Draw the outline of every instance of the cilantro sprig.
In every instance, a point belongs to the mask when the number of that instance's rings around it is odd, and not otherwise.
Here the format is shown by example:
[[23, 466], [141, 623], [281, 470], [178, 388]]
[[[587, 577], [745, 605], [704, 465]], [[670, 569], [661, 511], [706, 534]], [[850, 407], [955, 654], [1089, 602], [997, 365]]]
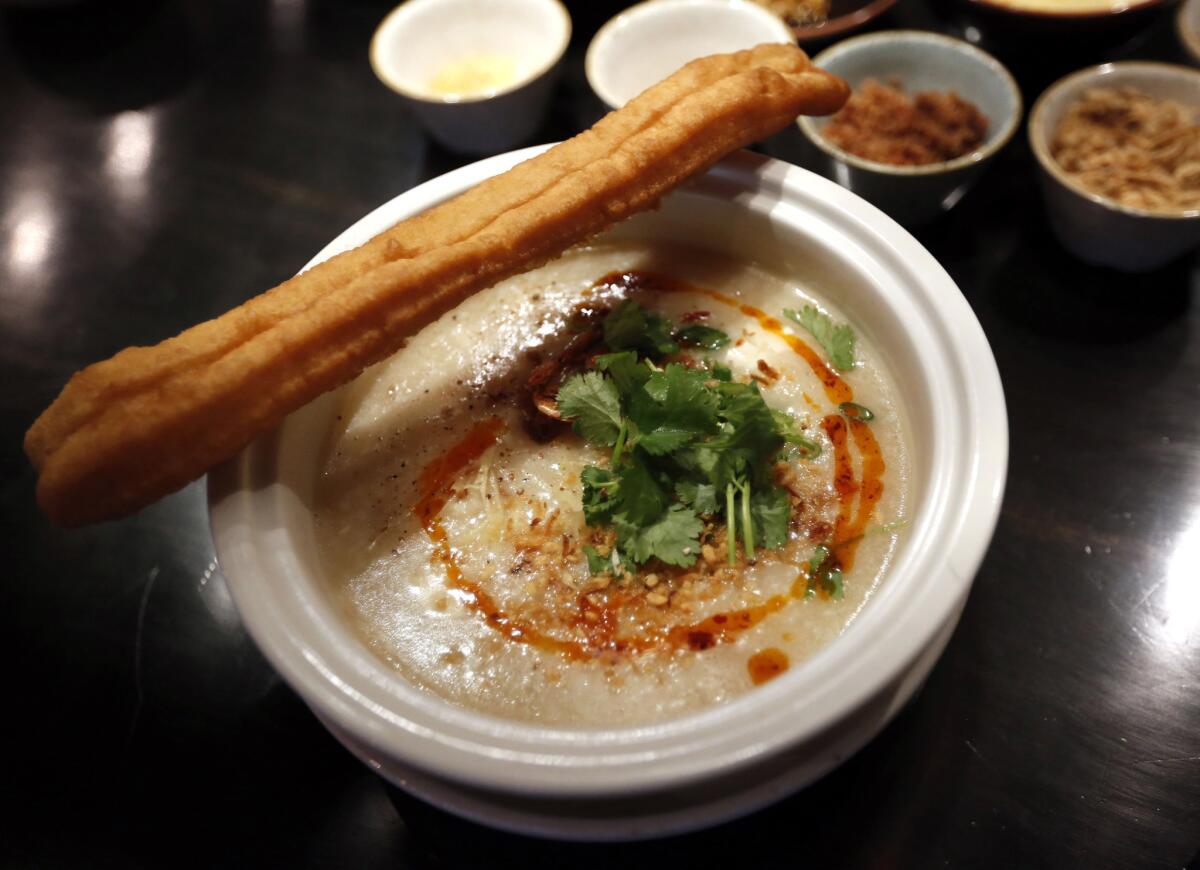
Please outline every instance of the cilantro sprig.
[[696, 562], [706, 518], [723, 520], [727, 526], [728, 560], [735, 563], [738, 537], [748, 560], [754, 558], [757, 548], [777, 548], [787, 542], [791, 505], [787, 492], [773, 483], [771, 466], [782, 449], [791, 443], [807, 456], [819, 454], [819, 447], [802, 436], [790, 415], [769, 408], [755, 383], [733, 383], [729, 370], [710, 362], [706, 368], [690, 368], [674, 361], [661, 366], [654, 361], [679, 350], [669, 320], [628, 300], [608, 316], [604, 325], [605, 342], [613, 352], [595, 358], [595, 370], [573, 376], [558, 391], [558, 409], [583, 439], [597, 446], [612, 448], [608, 467], [590, 465], [582, 471], [584, 517], [588, 525], [612, 527], [617, 543], [610, 557], [585, 549], [591, 572], [622, 571], [625, 563], [641, 565], [655, 558], [669, 565], [688, 566]]
[[834, 367], [841, 371], [849, 371], [855, 367], [855, 334], [848, 324], [835, 325], [831, 318], [811, 305], [805, 305], [799, 312], [786, 308], [783, 313], [788, 318], [798, 324], [810, 333], [827, 353]]

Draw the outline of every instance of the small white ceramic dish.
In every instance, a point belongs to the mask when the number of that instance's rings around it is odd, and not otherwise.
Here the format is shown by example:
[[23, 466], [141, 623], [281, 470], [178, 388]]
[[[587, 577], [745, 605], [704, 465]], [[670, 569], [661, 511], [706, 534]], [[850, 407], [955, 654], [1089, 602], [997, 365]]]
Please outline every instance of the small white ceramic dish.
[[[452, 150], [480, 155], [507, 150], [529, 140], [544, 120], [559, 64], [571, 37], [571, 18], [560, 0], [407, 0], [383, 18], [372, 39], [368, 56], [375, 74], [385, 85], [400, 95], [434, 138]], [[472, 95], [440, 95], [431, 84], [447, 65], [482, 59], [501, 60], [512, 68], [507, 83]]]
[[[245, 626], [274, 667], [343, 743], [386, 779], [451, 812], [508, 830], [573, 839], [634, 839], [685, 831], [749, 812], [810, 783], [848, 757], [880, 730], [921, 684], [952, 632], [997, 521], [1007, 462], [1007, 421], [1000, 380], [989, 346], [972, 310], [945, 271], [919, 243], [881, 212], [841, 187], [787, 164], [743, 151], [664, 199], [661, 208], [617, 226], [615, 236], [686, 243], [759, 263], [828, 292], [886, 362], [911, 419], [912, 485], [909, 520], [886, 579], [846, 631], [814, 657], [760, 688], [704, 711], [647, 726], [614, 728], [549, 727], [498, 718], [454, 705], [411, 684], [369, 650], [340, 615], [315, 549], [311, 503], [323, 445], [342, 396], [333, 392], [308, 405], [209, 477], [210, 519], [221, 565]], [[335, 239], [313, 262], [360, 244], [397, 221], [427, 209], [538, 152], [529, 149], [476, 163], [422, 185], [383, 205]]]
[[1200, 64], [1200, 0], [1185, 0], [1179, 7], [1175, 19], [1177, 35], [1182, 45], [1190, 56], [1193, 63]]
[[1039, 178], [1051, 226], [1063, 246], [1083, 261], [1132, 273], [1152, 270], [1200, 245], [1200, 208], [1176, 213], [1160, 213], [1123, 205], [1088, 191], [1064, 173], [1050, 152], [1050, 144], [1067, 108], [1091, 87], [1132, 87], [1153, 96], [1200, 108], [1200, 71], [1180, 66], [1148, 62], [1124, 62], [1097, 66], [1073, 73], [1050, 86], [1035, 102], [1028, 123], [1029, 142], [1040, 168]]
[[793, 33], [779, 17], [748, 0], [648, 0], [625, 10], [603, 25], [589, 44], [585, 60], [585, 71], [589, 84], [601, 101], [611, 108], [618, 108], [650, 86], [667, 77], [689, 61], [712, 54], [731, 52], [770, 42], [795, 43]]
[[894, 166], [866, 160], [845, 152], [820, 135], [828, 119], [804, 117], [797, 122], [813, 148], [812, 161], [818, 171], [867, 199], [908, 227], [929, 222], [954, 206], [979, 177], [985, 166], [1014, 135], [1022, 116], [1021, 92], [1007, 69], [992, 56], [962, 40], [922, 31], [886, 31], [847, 39], [823, 51], [813, 59], [817, 65], [847, 80], [854, 89], [870, 77], [881, 81], [898, 80], [907, 93], [953, 90], [976, 106], [989, 120], [987, 136], [980, 148], [955, 160], [921, 166]]

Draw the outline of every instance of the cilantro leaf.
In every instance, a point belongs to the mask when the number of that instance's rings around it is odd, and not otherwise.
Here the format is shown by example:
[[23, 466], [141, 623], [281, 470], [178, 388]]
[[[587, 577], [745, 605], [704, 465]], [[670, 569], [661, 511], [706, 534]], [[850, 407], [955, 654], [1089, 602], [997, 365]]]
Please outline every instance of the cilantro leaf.
[[626, 397], [638, 387], [646, 382], [650, 375], [648, 367], [639, 363], [635, 351], [620, 351], [595, 357], [595, 365], [597, 369], [608, 374], [613, 380], [621, 396]]
[[784, 411], [774, 410], [773, 415], [775, 419], [777, 433], [790, 445], [794, 446], [799, 457], [806, 460], [812, 460], [818, 458], [823, 451], [820, 444], [804, 436], [797, 426], [793, 417]]
[[786, 491], [779, 487], [756, 489], [751, 497], [750, 508], [757, 539], [764, 548], [773, 549], [781, 546], [787, 542], [791, 509], [790, 499]]
[[699, 536], [703, 528], [703, 523], [692, 510], [682, 505], [673, 504], [652, 524], [640, 526], [632, 525], [622, 514], [615, 517], [618, 534], [618, 540], [623, 552], [640, 564], [656, 557], [666, 564], [684, 567], [692, 565], [696, 560], [699, 549]]
[[679, 350], [678, 344], [671, 338], [672, 326], [668, 320], [660, 315], [642, 308], [636, 301], [627, 299], [606, 317], [604, 323], [604, 339], [609, 348], [615, 351], [628, 350], [640, 350], [647, 354], [659, 356], [668, 355]]
[[616, 442], [622, 423], [619, 397], [616, 386], [602, 375], [593, 371], [571, 377], [558, 391], [557, 401], [563, 419], [572, 420], [575, 432], [592, 444], [609, 447]]
[[637, 445], [651, 455], [660, 456], [668, 454], [684, 446], [696, 437], [695, 433], [687, 430], [664, 427], [660, 427], [639, 437]]
[[594, 576], [609, 571], [612, 567], [611, 557], [601, 556], [593, 546], [584, 546], [582, 549], [586, 558], [590, 575]]
[[763, 399], [756, 383], [747, 384], [735, 383], [722, 383], [717, 388], [721, 396], [720, 415], [725, 424], [721, 435], [717, 440], [717, 446], [729, 450], [739, 450], [748, 456], [772, 454], [784, 444], [784, 438], [778, 433], [775, 415]]
[[722, 452], [702, 443], [674, 452], [671, 457], [677, 465], [690, 475], [706, 481], [716, 489], [723, 489], [730, 476], [725, 457]]
[[675, 334], [676, 340], [683, 345], [699, 347], [711, 350], [722, 348], [730, 343], [730, 336], [721, 330], [700, 324], [695, 324], [683, 328]]
[[589, 525], [599, 525], [610, 521], [618, 505], [616, 494], [617, 479], [610, 470], [594, 466], [586, 466], [581, 473], [583, 488], [582, 503], [585, 521]]
[[817, 575], [825, 566], [826, 561], [829, 560], [832, 554], [829, 548], [824, 545], [819, 545], [814, 551], [808, 561], [810, 574]]
[[850, 326], [845, 324], [835, 325], [829, 316], [810, 305], [806, 305], [798, 312], [791, 309], [784, 309], [784, 315], [806, 329], [825, 350], [835, 368], [842, 371], [848, 371], [855, 367], [855, 335]]
[[709, 376], [715, 380], [726, 382], [732, 382], [732, 371], [728, 367], [707, 358], [706, 363]]
[[684, 480], [676, 484], [676, 494], [682, 503], [691, 507], [698, 515], [711, 515], [717, 513], [718, 509], [716, 497], [716, 488], [711, 484]]
[[[703, 371], [693, 370], [677, 363], [670, 363], [662, 371], [652, 372], [640, 391], [635, 391], [631, 397], [629, 415], [645, 437], [659, 429], [691, 432], [698, 435], [713, 433], [717, 430], [719, 403], [719, 396], [705, 385], [707, 379]], [[687, 442], [682, 440], [675, 448]]]
[[641, 526], [650, 523], [662, 513], [667, 503], [667, 496], [644, 463], [634, 457], [617, 469], [616, 497], [618, 504], [618, 509], [628, 522]]

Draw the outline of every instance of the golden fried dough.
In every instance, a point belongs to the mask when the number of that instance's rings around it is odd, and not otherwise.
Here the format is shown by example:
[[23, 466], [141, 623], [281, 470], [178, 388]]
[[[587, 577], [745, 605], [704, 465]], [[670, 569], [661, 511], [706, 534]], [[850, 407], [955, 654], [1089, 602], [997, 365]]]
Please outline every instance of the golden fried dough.
[[742, 52], [696, 60], [581, 134], [431, 210], [401, 222], [360, 247], [318, 265], [217, 318], [152, 347], [129, 348], [76, 374], [26, 434], [25, 450], [39, 472], [38, 502], [53, 522], [69, 527], [123, 516], [190, 482], [276, 425], [284, 416], [399, 349], [407, 338], [475, 292], [541, 264], [625, 217], [654, 206], [665, 193], [736, 149], [784, 127], [798, 115], [836, 112], [849, 94], [845, 83], [811, 66], [803, 52], [793, 46], [769, 45]]

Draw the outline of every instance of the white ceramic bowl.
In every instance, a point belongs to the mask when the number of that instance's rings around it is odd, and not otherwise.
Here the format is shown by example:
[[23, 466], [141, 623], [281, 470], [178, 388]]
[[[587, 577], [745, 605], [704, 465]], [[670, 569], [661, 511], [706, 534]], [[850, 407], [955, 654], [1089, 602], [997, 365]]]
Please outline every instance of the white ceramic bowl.
[[978, 178], [986, 165], [1014, 135], [1023, 113], [1020, 90], [1006, 68], [992, 56], [962, 40], [922, 31], [886, 31], [847, 39], [823, 51], [813, 59], [817, 65], [847, 80], [853, 89], [869, 78], [885, 81], [899, 79], [907, 93], [953, 90], [979, 108], [989, 121], [988, 131], [982, 147], [954, 160], [921, 166], [891, 166], [851, 155], [826, 139], [820, 132], [829, 119], [803, 117], [797, 123], [814, 148], [815, 168], [883, 209], [905, 226], [916, 226], [929, 222], [954, 206]]
[[1131, 272], [1152, 270], [1200, 245], [1200, 209], [1167, 214], [1122, 205], [1087, 190], [1064, 173], [1050, 152], [1050, 143], [1067, 108], [1092, 87], [1134, 87], [1154, 97], [1168, 99], [1200, 108], [1200, 71], [1180, 66], [1147, 62], [1125, 62], [1097, 66], [1076, 72], [1051, 85], [1034, 104], [1028, 123], [1029, 142], [1040, 168], [1039, 178], [1051, 226], [1062, 245], [1085, 262]]
[[[665, 198], [659, 211], [633, 218], [614, 231], [621, 236], [686, 242], [759, 262], [836, 294], [838, 305], [886, 360], [912, 421], [912, 495], [909, 520], [888, 575], [858, 617], [826, 648], [779, 678], [725, 704], [654, 725], [606, 729], [550, 727], [502, 719], [456, 706], [413, 686], [366, 648], [332, 603], [314, 544], [311, 502], [321, 446], [340, 401], [336, 392], [314, 401], [209, 477], [210, 519], [222, 568], [246, 628], [272, 664], [342, 742], [384, 777], [438, 806], [497, 827], [564, 838], [611, 839], [647, 837], [691, 829], [754, 810], [811, 782], [852, 754], [883, 727], [923, 681], [953, 630], [997, 520], [1007, 464], [1007, 422], [1000, 380], [985, 335], [957, 287], [927, 251], [886, 215], [840, 187], [789, 164], [742, 152]], [[538, 152], [529, 149], [476, 163], [419, 186], [377, 209], [334, 240], [313, 262], [358, 245], [395, 222], [432, 206]]]
[[623, 11], [602, 26], [590, 43], [585, 59], [586, 76], [594, 92], [609, 108], [617, 108], [692, 60], [712, 54], [732, 52], [771, 42], [795, 43], [791, 29], [777, 16], [749, 0], [646, 0]]
[[[401, 96], [433, 137], [451, 150], [482, 155], [507, 150], [530, 140], [546, 114], [559, 63], [571, 38], [571, 18], [560, 0], [408, 0], [389, 13], [377, 28], [370, 45], [369, 56], [373, 71], [383, 83]], [[442, 96], [431, 92], [430, 83], [446, 64], [483, 56], [507, 57], [514, 64], [514, 76], [507, 85], [472, 96]]]

